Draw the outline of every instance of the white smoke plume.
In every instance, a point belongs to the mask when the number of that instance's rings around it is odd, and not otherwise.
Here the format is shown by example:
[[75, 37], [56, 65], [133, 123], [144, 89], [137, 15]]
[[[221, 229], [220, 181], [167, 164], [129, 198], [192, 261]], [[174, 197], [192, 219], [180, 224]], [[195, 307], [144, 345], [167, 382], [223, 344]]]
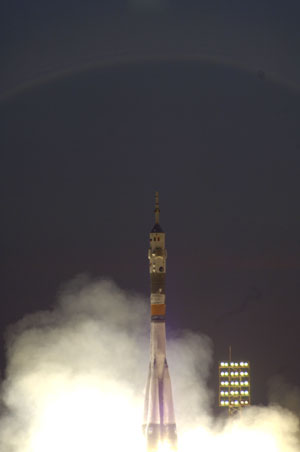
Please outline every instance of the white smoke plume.
[[269, 382], [269, 399], [272, 404], [279, 405], [286, 408], [297, 415], [300, 419], [300, 388], [291, 384], [283, 379], [280, 375], [275, 375]]
[[[53, 310], [27, 316], [10, 329], [8, 336], [8, 363], [5, 378], [1, 385], [0, 452], [114, 452], [118, 450], [136, 452], [145, 451], [145, 444], [141, 432], [144, 387], [148, 370], [149, 348], [149, 304], [139, 296], [122, 291], [111, 280], [91, 281], [84, 277], [78, 277], [63, 289]], [[235, 421], [214, 420], [210, 412], [211, 399], [206, 383], [212, 359], [212, 348], [210, 339], [187, 331], [179, 337], [168, 341], [167, 347], [177, 418], [180, 452], [246, 451], [295, 452], [300, 451], [298, 418], [289, 411], [279, 407], [261, 408], [253, 407], [245, 410], [246, 415]]]

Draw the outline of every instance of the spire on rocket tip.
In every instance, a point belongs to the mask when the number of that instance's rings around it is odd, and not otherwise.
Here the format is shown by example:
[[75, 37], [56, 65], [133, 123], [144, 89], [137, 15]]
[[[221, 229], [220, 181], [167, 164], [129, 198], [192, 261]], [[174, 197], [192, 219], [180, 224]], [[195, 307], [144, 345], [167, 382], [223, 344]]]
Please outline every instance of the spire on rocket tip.
[[159, 224], [159, 216], [160, 212], [159, 203], [159, 193], [157, 190], [155, 193], [155, 211], [154, 209], [155, 217], [155, 224]]
[[159, 223], [160, 219], [159, 217], [160, 217], [159, 198], [159, 194], [156, 190], [155, 195], [155, 207], [154, 211], [155, 215], [155, 223], [151, 231], [151, 233], [163, 233], [163, 231]]

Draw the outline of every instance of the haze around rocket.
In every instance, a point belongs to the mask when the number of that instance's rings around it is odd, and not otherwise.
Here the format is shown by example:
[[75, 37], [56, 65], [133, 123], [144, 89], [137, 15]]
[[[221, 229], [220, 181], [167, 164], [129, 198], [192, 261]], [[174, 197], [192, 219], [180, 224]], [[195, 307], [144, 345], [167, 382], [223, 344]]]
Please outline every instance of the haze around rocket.
[[[147, 374], [149, 339], [148, 302], [141, 296], [123, 291], [110, 280], [91, 280], [84, 276], [79, 276], [63, 287], [53, 310], [30, 314], [8, 330], [7, 337], [7, 352], [8, 360], [5, 378], [1, 386], [0, 452], [88, 452], [102, 451], [115, 452], [121, 450], [139, 452], [147, 448], [140, 428], [143, 408], [144, 386]], [[210, 392], [207, 387], [207, 380], [212, 359], [212, 341], [204, 336], [190, 332], [178, 334], [168, 340], [168, 361], [172, 370], [173, 391], [176, 402], [176, 416], [178, 436], [178, 449], [183, 452], [210, 451], [239, 451], [243, 443], [243, 451], [299, 452], [299, 420], [292, 413], [277, 406], [267, 408], [251, 407], [244, 418], [234, 423], [214, 419], [210, 412], [212, 401]]]

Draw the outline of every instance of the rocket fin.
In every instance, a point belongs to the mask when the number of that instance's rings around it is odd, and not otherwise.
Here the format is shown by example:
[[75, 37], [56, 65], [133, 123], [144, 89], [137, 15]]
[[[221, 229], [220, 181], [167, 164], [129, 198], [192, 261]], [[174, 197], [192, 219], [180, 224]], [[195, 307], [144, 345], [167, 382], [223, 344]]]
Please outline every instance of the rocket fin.
[[149, 372], [146, 389], [144, 409], [144, 425], [155, 424], [160, 424], [160, 420], [159, 397], [159, 382], [157, 373], [157, 369], [155, 364], [150, 364], [149, 368]]
[[149, 373], [147, 385], [148, 392], [145, 397], [144, 415], [144, 419], [143, 430], [145, 435], [147, 439], [147, 451], [156, 451], [158, 447], [161, 437], [161, 429], [160, 406], [160, 384], [158, 376], [157, 367], [154, 360], [154, 364], [150, 364]]
[[175, 424], [175, 415], [173, 402], [172, 393], [171, 381], [167, 364], [166, 362], [163, 375], [163, 396], [162, 394], [163, 402], [163, 410], [164, 416], [163, 423], [166, 424]]
[[147, 424], [149, 408], [150, 395], [149, 393], [151, 374], [151, 365], [150, 363], [149, 368], [148, 375], [145, 392], [144, 407], [143, 427], [143, 432], [145, 435], [145, 431]]
[[175, 418], [175, 414], [172, 395], [172, 390], [171, 381], [168, 368], [167, 362], [165, 360], [165, 366], [164, 370], [162, 383], [163, 387], [162, 402], [163, 400], [163, 417], [162, 421], [163, 425], [163, 430], [162, 435], [164, 440], [168, 442], [173, 450], [177, 450], [177, 435]]

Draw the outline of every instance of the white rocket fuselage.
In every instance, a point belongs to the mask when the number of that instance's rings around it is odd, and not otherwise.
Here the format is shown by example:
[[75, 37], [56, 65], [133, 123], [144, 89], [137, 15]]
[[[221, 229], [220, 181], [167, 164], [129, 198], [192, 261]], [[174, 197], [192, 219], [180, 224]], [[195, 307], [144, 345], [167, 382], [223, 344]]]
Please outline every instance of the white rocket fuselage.
[[167, 252], [165, 246], [165, 235], [159, 224], [159, 212], [158, 193], [156, 193], [155, 206], [155, 224], [150, 234], [150, 245], [148, 253], [150, 277], [151, 279], [151, 320], [150, 343], [150, 359], [148, 379], [146, 387], [143, 430], [147, 440], [147, 447], [148, 451], [156, 451], [160, 443], [168, 442], [170, 447], [174, 450], [177, 448], [177, 438], [175, 416], [173, 404], [171, 382], [166, 357], [166, 340], [165, 317], [166, 312], [165, 295], [165, 287], [166, 265]]

